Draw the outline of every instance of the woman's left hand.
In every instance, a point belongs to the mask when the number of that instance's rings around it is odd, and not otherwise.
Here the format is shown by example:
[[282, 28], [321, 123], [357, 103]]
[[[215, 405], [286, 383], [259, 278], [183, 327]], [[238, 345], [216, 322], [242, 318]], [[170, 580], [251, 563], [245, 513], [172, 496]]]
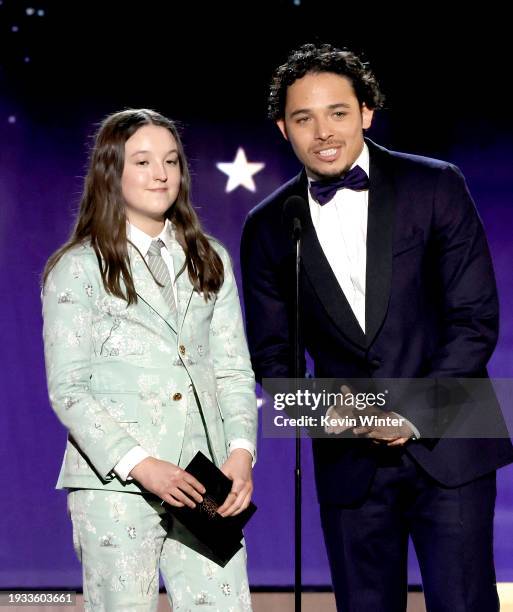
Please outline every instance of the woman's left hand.
[[222, 472], [233, 481], [232, 488], [225, 501], [217, 510], [220, 515], [224, 517], [237, 515], [247, 508], [250, 502], [253, 490], [252, 475], [252, 457], [248, 450], [240, 448], [232, 451], [226, 461], [221, 468]]

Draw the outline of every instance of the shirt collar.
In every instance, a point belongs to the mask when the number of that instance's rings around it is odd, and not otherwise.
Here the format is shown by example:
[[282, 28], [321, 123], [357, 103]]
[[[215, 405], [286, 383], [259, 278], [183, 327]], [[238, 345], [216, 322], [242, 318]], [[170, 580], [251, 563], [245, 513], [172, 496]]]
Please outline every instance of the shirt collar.
[[154, 237], [150, 236], [134, 225], [127, 221], [127, 237], [145, 258], [153, 240], [161, 239], [164, 243], [167, 249], [170, 251], [174, 233], [173, 227], [169, 219], [166, 219], [164, 227], [158, 236]]
[[[369, 152], [368, 147], [364, 140], [362, 152], [360, 154], [353, 164], [351, 165], [350, 169], [351, 169], [358, 165], [366, 172], [367, 176], [370, 176], [369, 169], [370, 171]], [[307, 175], [308, 182], [309, 186], [314, 179]]]

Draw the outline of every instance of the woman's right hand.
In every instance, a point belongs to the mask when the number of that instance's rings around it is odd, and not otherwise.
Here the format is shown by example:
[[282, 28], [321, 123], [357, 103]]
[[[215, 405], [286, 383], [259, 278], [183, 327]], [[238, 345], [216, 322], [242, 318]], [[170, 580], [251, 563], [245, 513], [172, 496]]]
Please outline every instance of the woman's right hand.
[[197, 479], [181, 468], [169, 462], [151, 457], [147, 457], [135, 466], [131, 471], [130, 476], [138, 482], [148, 491], [155, 494], [163, 500], [173, 506], [178, 507], [188, 506], [193, 508], [204, 500], [202, 496], [205, 492], [205, 488]]

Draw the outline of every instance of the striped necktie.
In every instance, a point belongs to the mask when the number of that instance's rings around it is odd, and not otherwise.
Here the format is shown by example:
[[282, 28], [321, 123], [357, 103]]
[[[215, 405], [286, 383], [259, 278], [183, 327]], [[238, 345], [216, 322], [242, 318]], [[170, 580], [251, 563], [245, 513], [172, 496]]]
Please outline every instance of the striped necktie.
[[159, 283], [164, 286], [159, 287], [162, 294], [171, 311], [172, 317], [174, 321], [177, 321], [177, 307], [175, 301], [170, 273], [168, 268], [161, 254], [161, 250], [165, 245], [161, 238], [157, 240], [153, 240], [148, 251], [147, 259], [149, 268]]

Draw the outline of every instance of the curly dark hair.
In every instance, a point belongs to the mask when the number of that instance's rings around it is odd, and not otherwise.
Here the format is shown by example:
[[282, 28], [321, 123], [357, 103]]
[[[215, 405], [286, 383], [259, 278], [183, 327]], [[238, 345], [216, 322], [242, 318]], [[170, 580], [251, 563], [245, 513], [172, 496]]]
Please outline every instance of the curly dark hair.
[[317, 46], [313, 44], [305, 44], [292, 52], [285, 63], [277, 68], [273, 76], [270, 87], [268, 101], [268, 117], [275, 121], [284, 118], [287, 88], [297, 80], [309, 73], [331, 72], [348, 78], [351, 82], [360, 105], [365, 104], [369, 109], [374, 110], [381, 108], [384, 103], [384, 97], [380, 90], [377, 80], [366, 62], [362, 61], [356, 54], [346, 49], [340, 49], [328, 44]]

